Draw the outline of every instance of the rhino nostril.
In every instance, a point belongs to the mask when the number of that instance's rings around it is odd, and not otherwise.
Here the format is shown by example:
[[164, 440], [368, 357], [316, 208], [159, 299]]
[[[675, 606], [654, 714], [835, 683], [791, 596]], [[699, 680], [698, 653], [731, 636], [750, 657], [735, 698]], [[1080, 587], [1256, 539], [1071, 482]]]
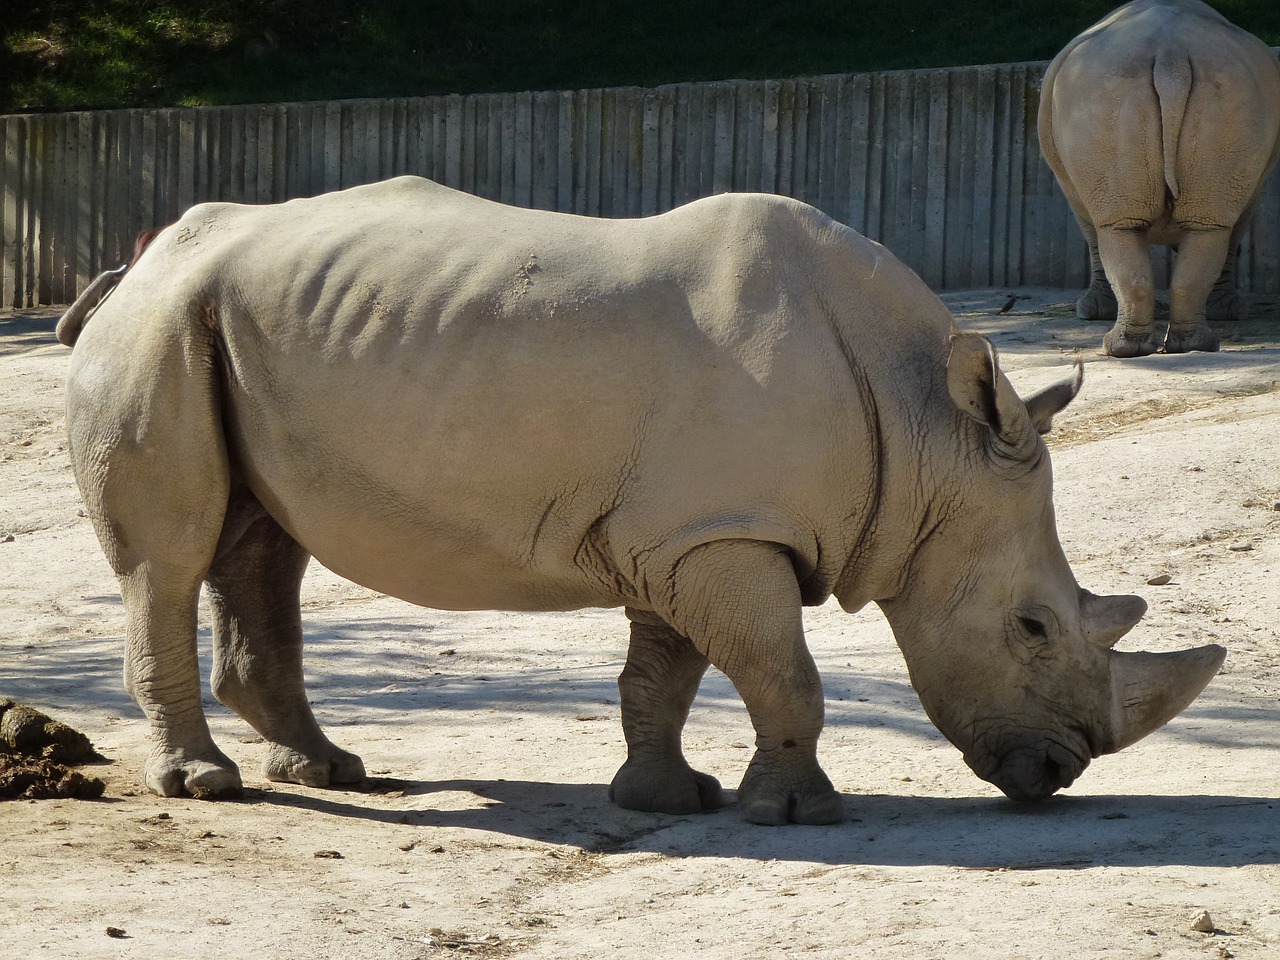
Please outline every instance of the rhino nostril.
[[1066, 776], [1062, 766], [1051, 758], [1045, 758], [1043, 778], [1046, 784], [1052, 785], [1056, 788], [1064, 786], [1070, 783], [1072, 778]]

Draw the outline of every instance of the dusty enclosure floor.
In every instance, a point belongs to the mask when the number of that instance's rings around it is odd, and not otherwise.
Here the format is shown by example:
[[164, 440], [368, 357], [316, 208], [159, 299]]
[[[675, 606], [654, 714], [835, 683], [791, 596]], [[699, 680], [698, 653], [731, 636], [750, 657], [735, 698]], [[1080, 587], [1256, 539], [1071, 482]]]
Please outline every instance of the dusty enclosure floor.
[[[70, 353], [54, 341], [51, 311], [0, 314], [0, 695], [39, 708], [83, 731], [113, 763], [82, 768], [107, 782], [101, 801], [12, 801], [0, 805], [0, 957], [388, 958], [475, 956], [546, 958], [961, 958], [1280, 958], [1280, 418], [1280, 309], [1271, 301], [1248, 324], [1222, 325], [1223, 352], [1117, 361], [1098, 354], [1105, 326], [1073, 319], [1073, 292], [1022, 289], [1011, 312], [998, 314], [1010, 290], [947, 296], [962, 325], [992, 335], [1016, 384], [1030, 388], [1067, 374], [1074, 357], [1086, 362], [1085, 388], [1052, 437], [1060, 534], [1081, 583], [1097, 592], [1143, 594], [1152, 609], [1122, 646], [1160, 650], [1218, 641], [1230, 650], [1224, 671], [1184, 715], [1131, 749], [1096, 761], [1070, 790], [1040, 805], [1017, 806], [974, 777], [923, 715], [885, 621], [873, 607], [851, 616], [832, 604], [807, 611], [808, 637], [826, 684], [829, 716], [819, 755], [846, 800], [849, 819], [839, 826], [766, 828], [744, 824], [734, 807], [695, 818], [630, 813], [610, 806], [605, 787], [624, 756], [615, 683], [625, 651], [626, 621], [618, 610], [542, 615], [436, 613], [373, 595], [313, 566], [304, 587], [310, 689], [319, 717], [340, 744], [362, 753], [373, 779], [360, 790], [330, 791], [266, 783], [257, 772], [264, 748], [246, 725], [209, 699], [214, 734], [246, 775], [247, 797], [233, 804], [157, 799], [140, 790], [146, 726], [121, 687], [122, 611], [115, 584], [79, 505], [66, 454], [61, 388]], [[685, 736], [691, 762], [736, 786], [753, 739], [742, 706], [721, 674], [707, 677]]]

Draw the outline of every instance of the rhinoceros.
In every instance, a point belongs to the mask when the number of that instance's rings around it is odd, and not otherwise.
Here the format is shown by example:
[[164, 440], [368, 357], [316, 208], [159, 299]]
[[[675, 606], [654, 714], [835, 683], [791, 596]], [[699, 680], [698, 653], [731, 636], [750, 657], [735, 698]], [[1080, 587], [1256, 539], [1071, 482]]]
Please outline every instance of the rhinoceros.
[[71, 457], [87, 510], [120, 584], [127, 617], [125, 685], [150, 719], [154, 741], [144, 777], [152, 792], [216, 797], [239, 789], [240, 772], [213, 742], [202, 711], [195, 639], [198, 591], [206, 587], [213, 615], [212, 691], [267, 740], [266, 777], [319, 786], [360, 780], [363, 763], [321, 732], [304, 692], [299, 587], [310, 557], [358, 584], [429, 608], [542, 611], [621, 606], [630, 620], [630, 645], [618, 685], [627, 757], [609, 788], [622, 807], [680, 814], [721, 805], [720, 783], [687, 764], [680, 732], [709, 662], [733, 681], [756, 729], [756, 749], [738, 789], [741, 814], [754, 823], [836, 822], [843, 802], [817, 761], [824, 692], [802, 630], [801, 609], [835, 596], [851, 612], [874, 600], [888, 617], [926, 711], [977, 774], [1016, 799], [1039, 799], [1071, 783], [1094, 757], [1122, 748], [1160, 726], [1194, 699], [1223, 662], [1220, 646], [1156, 655], [1110, 649], [1146, 611], [1138, 596], [1096, 596], [1078, 586], [1056, 536], [1049, 455], [1040, 434], [1079, 388], [1079, 376], [1020, 400], [985, 337], [958, 331], [944, 305], [889, 251], [803, 203], [768, 195], [718, 195], [645, 220], [604, 220], [504, 206], [409, 176], [277, 205], [200, 204], [162, 232], [103, 302], [73, 305], [58, 332], [74, 348], [66, 386]]
[[1266, 176], [1280, 152], [1280, 61], [1264, 44], [1198, 0], [1137, 0], [1121, 7], [1071, 41], [1049, 65], [1042, 87], [1038, 120], [1040, 146], [1087, 240], [1091, 265], [1091, 284], [1076, 306], [1081, 318], [1117, 321], [1103, 339], [1106, 353], [1124, 357], [1153, 353], [1160, 344], [1154, 326], [1155, 294], [1148, 244], [1177, 247], [1169, 294], [1170, 323], [1162, 346], [1166, 352], [1218, 349], [1219, 342], [1206, 319], [1243, 319], [1247, 305], [1236, 291], [1235, 266], [1239, 245]]

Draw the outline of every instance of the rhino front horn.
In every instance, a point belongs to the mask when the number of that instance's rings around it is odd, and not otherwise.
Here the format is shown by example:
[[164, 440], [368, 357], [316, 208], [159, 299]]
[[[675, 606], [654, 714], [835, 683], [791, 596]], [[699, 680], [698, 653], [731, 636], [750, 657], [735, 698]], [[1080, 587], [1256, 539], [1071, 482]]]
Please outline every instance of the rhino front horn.
[[1218, 645], [1208, 645], [1172, 653], [1111, 652], [1112, 720], [1112, 745], [1105, 753], [1115, 752], [1136, 742], [1166, 723], [1191, 703], [1218, 672], [1225, 658], [1226, 650]]

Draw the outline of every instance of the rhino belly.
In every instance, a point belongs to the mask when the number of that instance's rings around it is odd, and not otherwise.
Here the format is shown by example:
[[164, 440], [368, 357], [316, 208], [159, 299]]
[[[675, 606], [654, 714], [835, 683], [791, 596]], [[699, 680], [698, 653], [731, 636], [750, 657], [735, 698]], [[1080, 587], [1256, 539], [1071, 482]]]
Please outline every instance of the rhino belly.
[[[416, 604], [443, 609], [559, 610], [627, 603], [631, 592], [607, 558], [601, 519], [608, 511], [605, 491], [594, 492], [589, 481], [565, 479], [550, 484], [533, 469], [526, 473], [505, 469], [506, 456], [478, 460], [470, 469], [458, 460], [457, 451], [424, 446], [381, 458], [361, 456], [357, 449], [344, 456], [332, 446], [316, 444], [322, 457], [268, 458], [251, 452], [241, 460], [249, 487], [271, 515], [321, 564], [353, 582]], [[268, 445], [257, 449], [279, 451], [279, 446]]]

